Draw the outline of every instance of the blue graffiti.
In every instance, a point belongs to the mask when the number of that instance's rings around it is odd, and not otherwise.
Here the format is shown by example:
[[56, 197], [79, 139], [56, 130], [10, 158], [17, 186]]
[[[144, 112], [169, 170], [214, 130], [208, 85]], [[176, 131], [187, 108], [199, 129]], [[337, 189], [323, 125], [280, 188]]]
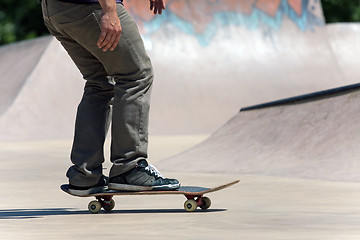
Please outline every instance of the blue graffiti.
[[166, 24], [170, 24], [174, 26], [183, 33], [196, 37], [200, 45], [204, 47], [209, 45], [220, 27], [233, 26], [242, 26], [250, 30], [254, 30], [258, 29], [262, 26], [266, 26], [273, 31], [280, 30], [285, 17], [289, 18], [301, 31], [314, 30], [314, 26], [324, 25], [323, 20], [316, 16], [308, 10], [309, 0], [302, 0], [302, 7], [303, 10], [300, 16], [295, 12], [286, 0], [282, 0], [281, 4], [276, 12], [275, 16], [271, 16], [253, 6], [252, 15], [246, 15], [239, 12], [220, 12], [214, 13], [212, 20], [201, 33], [197, 32], [196, 29], [192, 23], [179, 17], [174, 13], [168, 10], [163, 13], [162, 17], [155, 18], [148, 22], [144, 22], [145, 38], [149, 38], [153, 33]]

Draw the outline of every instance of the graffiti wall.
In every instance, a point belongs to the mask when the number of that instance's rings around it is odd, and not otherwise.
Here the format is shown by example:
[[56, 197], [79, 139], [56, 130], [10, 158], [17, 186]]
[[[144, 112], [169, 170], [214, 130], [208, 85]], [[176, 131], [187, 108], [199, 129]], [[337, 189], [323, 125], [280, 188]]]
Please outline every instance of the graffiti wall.
[[196, 36], [203, 45], [206, 45], [216, 33], [217, 29], [224, 26], [241, 26], [253, 30], [265, 26], [274, 30], [280, 29], [283, 23], [284, 19], [289, 19], [302, 31], [314, 30], [314, 26], [323, 25], [324, 21], [322, 13], [320, 0], [171, 0], [167, 1], [167, 8], [161, 17], [154, 16], [149, 9], [148, 1], [130, 0], [125, 0], [125, 6], [134, 17], [138, 23], [141, 30], [144, 35], [150, 35], [166, 24], [171, 24], [184, 33]]

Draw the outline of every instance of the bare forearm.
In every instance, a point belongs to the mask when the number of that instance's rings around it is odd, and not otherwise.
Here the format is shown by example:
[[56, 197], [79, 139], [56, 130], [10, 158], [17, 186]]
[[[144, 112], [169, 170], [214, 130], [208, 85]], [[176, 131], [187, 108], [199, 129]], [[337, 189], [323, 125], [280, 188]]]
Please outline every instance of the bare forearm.
[[103, 11], [110, 12], [116, 11], [116, 0], [98, 0], [103, 10]]

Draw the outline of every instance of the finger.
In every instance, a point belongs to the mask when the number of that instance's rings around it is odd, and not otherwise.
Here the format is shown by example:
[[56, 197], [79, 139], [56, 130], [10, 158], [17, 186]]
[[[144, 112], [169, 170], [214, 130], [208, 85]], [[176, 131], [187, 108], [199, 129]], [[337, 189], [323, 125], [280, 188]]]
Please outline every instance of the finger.
[[106, 32], [101, 31], [97, 44], [98, 47], [101, 48], [100, 46], [102, 45], [106, 37]]
[[163, 10], [161, 9], [165, 9], [165, 1], [161, 0], [159, 0], [158, 4], [160, 9]]
[[111, 45], [110, 51], [113, 51], [117, 46], [120, 40], [121, 34], [117, 34], [117, 35], [112, 46]]
[[153, 11], [154, 9], [154, 14], [157, 14], [158, 10], [158, 2], [155, 0], [153, 2], [154, 7]]
[[100, 48], [104, 48], [109, 42], [111, 38], [111, 36], [108, 32], [108, 35], [107, 33], [104, 39], [100, 44], [100, 45], [97, 46]]
[[113, 34], [107, 33], [105, 38], [101, 44], [100, 43], [99, 48], [104, 50], [107, 45], [108, 45], [111, 40], [112, 36], [111, 35]]
[[160, 13], [159, 12], [159, 4], [160, 3], [156, 2], [155, 11], [154, 9], [154, 14]]
[[116, 37], [116, 36], [115, 34], [111, 34], [106, 45], [103, 47], [103, 51], [105, 52], [110, 49], [113, 45], [115, 41]]
[[150, 0], [150, 10], [152, 11], [154, 8], [154, 1]]
[[98, 47], [101, 48], [102, 48], [107, 45], [111, 38], [111, 33], [107, 31], [101, 31], [100, 37], [101, 36], [103, 35], [105, 37], [102, 37], [103, 40], [99, 43]]
[[163, 14], [162, 13], [162, 9], [163, 10], [162, 6], [159, 6], [158, 11], [159, 15]]
[[159, 0], [158, 2], [157, 0], [157, 11], [161, 16], [163, 9], [165, 9], [165, 2], [163, 0]]

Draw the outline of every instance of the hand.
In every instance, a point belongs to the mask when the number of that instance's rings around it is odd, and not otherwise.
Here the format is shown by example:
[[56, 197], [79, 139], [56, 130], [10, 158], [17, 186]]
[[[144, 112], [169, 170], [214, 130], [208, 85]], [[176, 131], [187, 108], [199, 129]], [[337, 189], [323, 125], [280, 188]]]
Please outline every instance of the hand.
[[119, 17], [118, 18], [117, 12], [116, 10], [108, 11], [103, 10], [102, 12], [101, 19], [101, 31], [97, 44], [97, 46], [105, 52], [110, 49], [110, 51], [113, 51], [116, 47], [117, 46], [120, 39], [122, 30]]
[[154, 12], [154, 14], [162, 14], [162, 10], [166, 9], [165, 8], [165, 0], [150, 0], [150, 10]]

